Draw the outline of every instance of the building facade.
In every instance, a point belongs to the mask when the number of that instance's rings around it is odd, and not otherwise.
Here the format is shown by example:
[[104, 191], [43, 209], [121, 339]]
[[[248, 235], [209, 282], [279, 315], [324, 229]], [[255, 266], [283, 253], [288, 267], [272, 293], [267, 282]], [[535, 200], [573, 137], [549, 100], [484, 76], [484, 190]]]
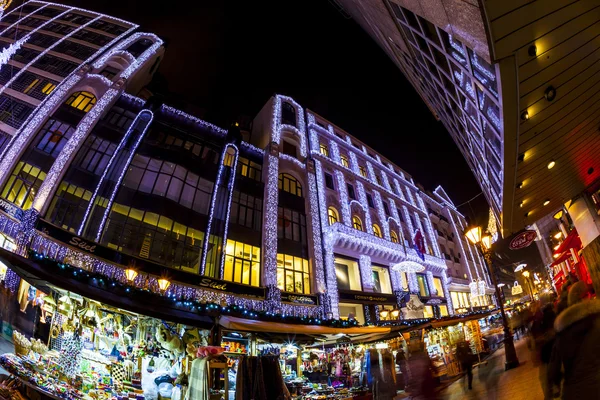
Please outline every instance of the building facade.
[[[153, 34], [135, 33], [135, 25], [80, 9], [32, 1], [6, 15], [0, 24], [15, 34], [13, 41], [2, 35], [9, 47], [24, 38], [15, 56], [0, 67], [0, 74], [11, 71], [2, 89], [12, 107], [25, 102], [31, 105], [27, 115], [11, 111], [0, 128], [7, 136], [0, 160], [0, 228], [3, 246], [2, 255], [14, 268], [66, 283], [85, 276], [84, 291], [92, 293], [125, 284], [142, 291], [156, 291], [177, 303], [157, 306], [189, 315], [210, 303], [212, 312], [231, 311], [253, 318], [291, 317], [306, 323], [354, 318], [362, 325], [419, 318], [432, 318], [492, 307], [490, 283], [482, 258], [462, 235], [466, 222], [441, 187], [427, 195], [406, 173], [339, 128], [285, 96], [273, 96], [254, 119], [251, 131], [242, 133], [237, 125], [226, 130], [164, 104], [155, 97], [144, 100], [135, 96], [150, 79], [163, 53], [162, 41]], [[76, 64], [72, 68], [45, 70], [38, 62], [41, 56]], [[62, 54], [55, 45], [62, 44], [86, 49], [87, 59]], [[393, 269], [403, 262], [418, 266], [419, 272], [399, 272]], [[22, 76], [32, 76], [27, 88], [13, 85]], [[37, 99], [32, 95], [45, 88], [49, 78], [54, 86]], [[4, 278], [9, 284], [18, 280], [10, 269]], [[35, 54], [27, 64], [19, 58], [22, 53]], [[129, 286], [119, 301], [128, 301]], [[408, 302], [416, 313], [407, 314]], [[74, 273], [64, 279], [65, 268]], [[61, 25], [60, 34], [51, 29]]]

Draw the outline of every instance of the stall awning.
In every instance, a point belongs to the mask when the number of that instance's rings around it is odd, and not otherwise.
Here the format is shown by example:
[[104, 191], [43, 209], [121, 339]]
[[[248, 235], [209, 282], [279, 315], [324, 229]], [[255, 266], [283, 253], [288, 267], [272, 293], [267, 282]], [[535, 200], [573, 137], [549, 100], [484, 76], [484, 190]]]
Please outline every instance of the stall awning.
[[578, 251], [582, 245], [580, 238], [576, 229], [573, 229], [567, 236], [560, 245], [554, 252], [554, 254], [561, 254], [564, 252], [568, 251], [572, 248]]
[[431, 327], [436, 328], [456, 325], [457, 324], [462, 322], [466, 322], [472, 320], [477, 320], [488, 317], [493, 314], [498, 312], [498, 310], [492, 310], [492, 311], [485, 313], [471, 315], [463, 317], [460, 317], [459, 314], [453, 318], [445, 320], [437, 320], [431, 321]]
[[565, 261], [571, 257], [571, 252], [569, 251], [565, 251], [561, 254], [559, 255], [549, 267], [551, 268]]
[[374, 326], [362, 327], [338, 328], [315, 325], [285, 324], [285, 323], [250, 320], [229, 316], [225, 316], [220, 318], [219, 324], [223, 327], [230, 330], [253, 332], [277, 333], [294, 334], [319, 335], [335, 334], [356, 335], [379, 334], [387, 334], [392, 330], [388, 327], [376, 327]]

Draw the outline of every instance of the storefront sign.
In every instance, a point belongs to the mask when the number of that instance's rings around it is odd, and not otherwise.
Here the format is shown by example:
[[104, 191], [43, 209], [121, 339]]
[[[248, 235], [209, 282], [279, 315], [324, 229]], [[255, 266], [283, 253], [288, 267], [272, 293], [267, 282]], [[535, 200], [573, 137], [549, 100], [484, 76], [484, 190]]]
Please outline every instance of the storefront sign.
[[519, 285], [518, 281], [515, 281], [514, 285], [511, 290], [512, 295], [517, 295], [522, 293], [523, 291], [522, 286]]
[[411, 294], [410, 299], [404, 308], [401, 309], [403, 319], [420, 319], [424, 318], [424, 305], [416, 294]]
[[340, 291], [339, 296], [340, 301], [348, 301], [361, 303], [366, 304], [380, 304], [384, 303], [389, 304], [397, 304], [397, 297], [392, 294], [387, 294], [375, 293], [371, 294], [362, 292]]
[[289, 293], [281, 293], [281, 301], [286, 302], [299, 304], [310, 305], [318, 305], [318, 300], [317, 296], [309, 295], [300, 295]]
[[513, 238], [509, 244], [509, 248], [513, 250], [517, 250], [522, 249], [527, 247], [534, 242], [537, 237], [536, 231], [531, 230], [527, 230], [520, 233]]
[[263, 298], [265, 297], [265, 289], [263, 288], [240, 284], [201, 276], [197, 274], [176, 269], [172, 269], [156, 263], [128, 255], [82, 238], [40, 219], [37, 223], [36, 228], [43, 233], [69, 246], [116, 264], [127, 266], [133, 262], [139, 271], [159, 276], [163, 275], [166, 271], [172, 280], [191, 284], [210, 290]]
[[22, 210], [14, 205], [5, 201], [5, 200], [0, 199], [0, 210], [3, 211], [10, 216], [18, 220], [21, 220], [23, 215], [23, 210]]

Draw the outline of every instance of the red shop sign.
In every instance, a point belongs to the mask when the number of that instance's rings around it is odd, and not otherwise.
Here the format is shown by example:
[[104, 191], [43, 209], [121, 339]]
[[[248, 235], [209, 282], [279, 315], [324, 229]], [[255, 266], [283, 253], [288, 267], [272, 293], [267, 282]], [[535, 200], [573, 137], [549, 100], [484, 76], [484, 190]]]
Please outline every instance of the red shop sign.
[[537, 237], [537, 232], [532, 230], [527, 230], [520, 233], [513, 238], [510, 243], [509, 246], [510, 249], [515, 250], [522, 249], [527, 247], [534, 242]]

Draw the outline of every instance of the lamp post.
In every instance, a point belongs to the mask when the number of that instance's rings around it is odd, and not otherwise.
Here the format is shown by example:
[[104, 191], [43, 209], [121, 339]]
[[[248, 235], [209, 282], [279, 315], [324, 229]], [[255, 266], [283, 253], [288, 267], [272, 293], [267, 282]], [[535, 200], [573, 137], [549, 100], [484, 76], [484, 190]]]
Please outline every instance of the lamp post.
[[492, 239], [490, 235], [482, 235], [482, 228], [478, 226], [469, 228], [465, 231], [465, 235], [472, 244], [477, 246], [485, 258], [489, 274], [493, 284], [500, 308], [503, 324], [504, 332], [505, 354], [505, 371], [516, 367], [520, 364], [519, 363], [514, 345], [512, 333], [511, 332], [508, 323], [496, 277], [492, 270]]

